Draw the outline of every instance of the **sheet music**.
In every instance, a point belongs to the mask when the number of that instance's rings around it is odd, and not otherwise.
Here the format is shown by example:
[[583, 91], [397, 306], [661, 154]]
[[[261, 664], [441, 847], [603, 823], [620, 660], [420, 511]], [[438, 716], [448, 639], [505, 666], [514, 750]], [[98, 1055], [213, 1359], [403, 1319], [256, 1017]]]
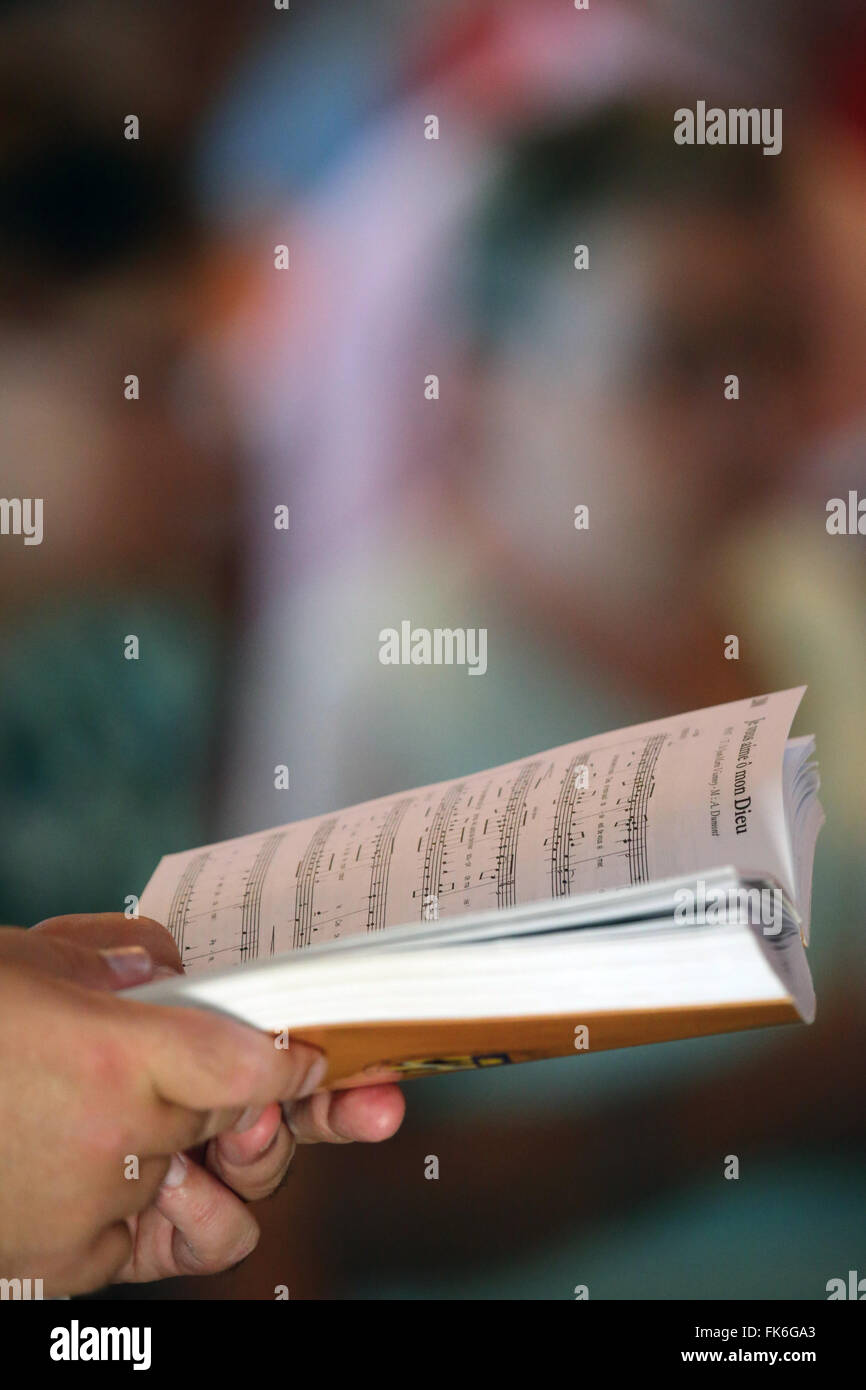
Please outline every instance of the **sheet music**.
[[803, 688], [715, 707], [606, 734], [459, 779], [384, 797], [337, 812], [163, 858], [141, 897], [140, 912], [163, 922], [173, 933], [188, 971], [221, 967], [412, 922], [446, 921], [466, 913], [627, 886], [726, 865], [773, 874], [790, 893], [793, 877], [783, 798], [782, 769], [786, 737], [803, 692]]

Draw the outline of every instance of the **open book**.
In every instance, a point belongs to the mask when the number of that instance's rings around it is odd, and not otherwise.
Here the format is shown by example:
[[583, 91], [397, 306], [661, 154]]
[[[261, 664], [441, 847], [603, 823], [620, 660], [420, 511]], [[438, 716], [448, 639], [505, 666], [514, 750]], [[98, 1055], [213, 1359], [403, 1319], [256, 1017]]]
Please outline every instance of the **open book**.
[[281, 1037], [320, 1046], [330, 1060], [326, 1086], [361, 1084], [415, 1074], [478, 1067], [746, 1028], [814, 1017], [814, 995], [806, 959], [814, 847], [822, 821], [813, 739], [787, 737], [804, 689], [800, 688], [619, 730], [458, 779], [363, 803], [352, 808], [163, 858], [142, 895], [139, 911], [168, 925], [180, 949], [187, 975], [130, 992], [144, 1002], [212, 1007]]

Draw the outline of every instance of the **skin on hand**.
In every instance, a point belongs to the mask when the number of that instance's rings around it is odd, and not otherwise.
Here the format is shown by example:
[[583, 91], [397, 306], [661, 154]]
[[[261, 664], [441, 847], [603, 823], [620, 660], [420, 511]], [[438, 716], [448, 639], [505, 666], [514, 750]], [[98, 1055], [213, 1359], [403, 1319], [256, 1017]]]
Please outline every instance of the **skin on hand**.
[[[326, 1065], [320, 1054], [300, 1043], [278, 1050], [268, 1036], [206, 1011], [149, 1006], [118, 997], [116, 990], [181, 968], [171, 934], [150, 919], [105, 915], [51, 919], [28, 931], [0, 928], [0, 1273], [0, 1277], [41, 1277], [47, 1294], [86, 1292], [113, 1281], [148, 1281], [181, 1274], [214, 1273], [233, 1266], [256, 1246], [260, 1228], [246, 1204], [271, 1194], [282, 1182], [297, 1143], [375, 1141], [392, 1136], [403, 1118], [403, 1096], [394, 1085], [315, 1095]], [[189, 1155], [203, 1145], [202, 1163]]]

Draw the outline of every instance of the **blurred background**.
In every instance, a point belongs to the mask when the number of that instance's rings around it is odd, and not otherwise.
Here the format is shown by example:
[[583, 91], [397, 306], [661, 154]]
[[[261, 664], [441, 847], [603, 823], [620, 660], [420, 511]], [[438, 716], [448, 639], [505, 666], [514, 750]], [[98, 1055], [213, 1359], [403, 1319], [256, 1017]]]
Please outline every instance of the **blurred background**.
[[[270, 1298], [279, 1283], [295, 1298], [570, 1298], [579, 1283], [595, 1298], [820, 1298], [829, 1279], [866, 1266], [864, 538], [826, 533], [826, 501], [866, 490], [866, 27], [861, 7], [838, 0], [659, 0], [575, 8], [566, 0], [297, 0], [288, 12], [251, 0], [45, 0], [0, 11], [0, 493], [44, 499], [44, 543], [0, 537], [0, 921], [28, 924], [57, 913], [121, 909], [164, 853], [485, 767], [613, 727], [804, 682], [810, 686], [795, 731], [816, 733], [828, 820], [817, 849], [811, 954], [820, 1008], [816, 1025], [663, 1045], [410, 1084], [406, 1128], [382, 1149], [300, 1150], [287, 1187], [262, 1209], [263, 1242], [243, 1267], [215, 1279], [152, 1286], [153, 1297]], [[380, 666], [378, 632], [407, 618], [415, 625], [488, 628], [488, 672]], [[783, 149], [675, 146], [672, 111], [696, 103], [784, 108]], [[290, 766], [291, 790], [273, 790], [274, 764]], [[723, 1180], [725, 1155], [740, 1156], [740, 1181]], [[573, 269], [574, 245], [589, 245], [590, 269]], [[277, 505], [290, 506], [290, 531], [273, 529]], [[440, 1181], [423, 1179], [426, 1155], [439, 1156]], [[590, 507], [590, 530], [574, 531], [576, 505]], [[741, 399], [725, 401], [722, 382], [733, 371]], [[723, 658], [726, 635], [739, 636], [739, 661]], [[290, 248], [290, 270], [274, 269], [276, 245]], [[128, 634], [140, 638], [140, 660], [123, 659]], [[424, 399], [428, 374], [439, 376], [439, 400]], [[438, 116], [439, 140], [423, 138], [427, 116]]]

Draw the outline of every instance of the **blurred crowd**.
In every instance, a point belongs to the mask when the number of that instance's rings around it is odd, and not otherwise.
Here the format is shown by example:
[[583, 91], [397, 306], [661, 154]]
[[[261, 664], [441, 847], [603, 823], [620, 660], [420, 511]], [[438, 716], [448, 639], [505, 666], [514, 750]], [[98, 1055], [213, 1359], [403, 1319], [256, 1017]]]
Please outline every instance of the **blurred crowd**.
[[[567, 1297], [582, 1283], [597, 1297], [823, 1298], [826, 1281], [862, 1261], [866, 1230], [864, 1020], [866, 681], [863, 539], [827, 534], [826, 502], [866, 488], [866, 23], [854, 4], [778, 0], [569, 4], [556, 0], [323, 0], [282, 11], [246, 2], [58, 0], [6, 5], [0, 18], [0, 429], [3, 496], [44, 498], [44, 544], [0, 546], [0, 920], [28, 924], [54, 913], [116, 909], [143, 886], [160, 854], [491, 765], [616, 726], [801, 683], [810, 686], [796, 731], [816, 733], [828, 822], [817, 847], [812, 957], [820, 1010], [815, 1028], [706, 1039], [412, 1084], [407, 1127], [386, 1149], [302, 1153], [251, 1261], [216, 1280], [154, 1289], [161, 1296], [262, 1298], [288, 1283], [292, 1297]], [[415, 625], [488, 629], [488, 672], [478, 681], [453, 668], [383, 668], [377, 633], [408, 618]], [[672, 111], [697, 101], [784, 109], [783, 148], [676, 146]], [[723, 1181], [723, 1158], [740, 1155], [741, 1181]], [[291, 790], [274, 790], [275, 764], [290, 765]], [[425, 1154], [440, 1157], [440, 1181], [423, 1180]], [[290, 507], [290, 531], [274, 530], [275, 506]], [[575, 506], [589, 507], [589, 530], [573, 528]], [[739, 636], [739, 660], [724, 659], [726, 635]], [[589, 269], [574, 269], [575, 245], [589, 247]], [[139, 116], [139, 140], [123, 138], [127, 115]], [[739, 376], [739, 400], [722, 394], [727, 374]], [[290, 269], [275, 269], [275, 246], [289, 248]], [[141, 657], [122, 659], [133, 632]]]

